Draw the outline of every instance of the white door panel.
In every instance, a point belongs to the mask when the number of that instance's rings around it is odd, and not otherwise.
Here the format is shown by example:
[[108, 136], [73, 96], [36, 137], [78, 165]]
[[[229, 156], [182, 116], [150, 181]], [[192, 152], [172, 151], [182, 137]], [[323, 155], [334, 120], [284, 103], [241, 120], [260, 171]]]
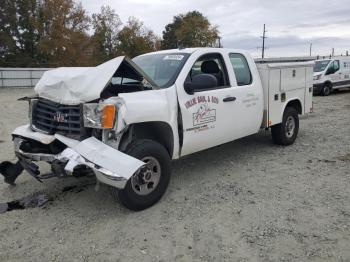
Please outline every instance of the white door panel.
[[[183, 146], [181, 155], [186, 155], [243, 137], [257, 132], [262, 118], [262, 113], [259, 106], [262, 96], [254, 93], [255, 88], [241, 86], [243, 87], [233, 87], [207, 91], [199, 92], [192, 96], [188, 95], [187, 100], [180, 101], [180, 106], [182, 117], [184, 134], [183, 135]], [[224, 102], [226, 99], [231, 101]]]
[[237, 100], [238, 93], [232, 91], [232, 88], [224, 88], [221, 89], [199, 92], [192, 95], [188, 95], [187, 100], [179, 101], [182, 115], [183, 127], [184, 134], [183, 135], [184, 140], [181, 155], [184, 155], [199, 151], [231, 140], [231, 131], [228, 127], [228, 122], [236, 118], [235, 112], [238, 112], [238, 107], [236, 101], [223, 102], [224, 99], [228, 97], [236, 97]]
[[287, 91], [292, 90], [296, 88], [305, 88], [305, 78], [304, 80], [305, 74], [305, 68], [296, 67], [294, 68], [287, 68], [281, 69], [281, 87], [280, 87], [282, 91]]
[[[191, 95], [185, 92], [183, 85], [192, 67], [198, 59], [207, 54], [199, 52], [191, 57], [180, 74], [178, 83], [176, 83], [178, 96], [179, 105], [181, 113], [183, 128], [183, 140], [181, 152], [181, 156], [189, 154], [215, 146], [258, 132], [262, 121], [263, 111], [263, 95], [260, 80], [255, 69], [252, 70], [253, 78], [253, 83], [248, 85], [237, 86], [236, 79], [228, 52], [221, 49], [214, 52], [221, 55], [226, 66], [227, 73], [230, 81], [230, 87], [219, 87], [216, 89], [199, 91]], [[252, 59], [249, 62], [250, 68], [256, 68]]]
[[305, 88], [304, 105], [303, 112], [304, 114], [307, 113], [311, 112], [313, 109], [312, 99], [313, 95], [312, 89], [313, 83], [312, 78], [307, 76], [312, 76], [313, 74], [313, 68], [311, 67], [309, 67], [305, 69]]

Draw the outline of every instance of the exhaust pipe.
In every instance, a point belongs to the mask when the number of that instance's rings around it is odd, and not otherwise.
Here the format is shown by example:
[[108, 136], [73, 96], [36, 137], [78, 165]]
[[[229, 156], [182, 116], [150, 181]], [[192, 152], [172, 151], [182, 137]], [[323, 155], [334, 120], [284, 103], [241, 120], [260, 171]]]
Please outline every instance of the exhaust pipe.
[[0, 175], [1, 173], [4, 177], [4, 182], [11, 185], [15, 185], [15, 181], [20, 174], [21, 174], [24, 169], [20, 162], [21, 161], [18, 161], [14, 164], [8, 161], [3, 161], [5, 162], [0, 163]]

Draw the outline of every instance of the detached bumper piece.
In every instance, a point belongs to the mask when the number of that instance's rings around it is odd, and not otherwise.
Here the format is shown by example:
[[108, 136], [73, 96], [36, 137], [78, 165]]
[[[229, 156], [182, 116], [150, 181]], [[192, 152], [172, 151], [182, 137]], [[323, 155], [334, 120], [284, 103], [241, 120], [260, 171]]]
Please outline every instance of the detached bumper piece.
[[39, 167], [31, 161], [25, 158], [18, 154], [17, 153], [18, 160], [19, 158], [19, 163], [21, 164], [24, 169], [25, 170], [32, 176], [40, 182], [42, 182], [43, 181], [39, 178], [40, 170], [39, 172]]
[[24, 169], [20, 161], [16, 161], [18, 162], [14, 164], [8, 161], [3, 161], [5, 162], [0, 163], [0, 175], [1, 173], [4, 177], [5, 184], [6, 183], [11, 185], [15, 185], [15, 181], [20, 174], [21, 174]]
[[[13, 132], [15, 149], [15, 153], [19, 160], [17, 164], [12, 164], [8, 162], [11, 167], [19, 166], [18, 173], [25, 169], [31, 175], [40, 182], [44, 179], [49, 178], [56, 175], [45, 175], [40, 174], [38, 166], [32, 162], [39, 161], [44, 161], [51, 164], [52, 170], [56, 173], [61, 173], [65, 175], [73, 175], [74, 172], [83, 167], [92, 170], [98, 180], [102, 183], [110, 185], [119, 189], [123, 189], [129, 179], [144, 163], [137, 159], [123, 153], [105, 144], [99, 140], [93, 137], [80, 141], [68, 138], [64, 136], [57, 134], [48, 139], [48, 134], [41, 137], [41, 133], [35, 132], [25, 126], [17, 129]], [[50, 144], [60, 141], [60, 144], [64, 145], [63, 149], [58, 153], [51, 153]], [[28, 143], [40, 143], [40, 148], [27, 147]], [[61, 169], [61, 172], [56, 171]]]

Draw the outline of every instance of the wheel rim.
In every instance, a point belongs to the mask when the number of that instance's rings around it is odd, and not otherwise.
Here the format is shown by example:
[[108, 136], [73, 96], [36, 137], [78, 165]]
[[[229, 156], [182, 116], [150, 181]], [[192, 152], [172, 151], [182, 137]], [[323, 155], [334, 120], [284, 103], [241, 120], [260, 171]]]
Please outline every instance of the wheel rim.
[[295, 128], [295, 121], [294, 117], [290, 116], [289, 116], [286, 121], [286, 136], [287, 138], [291, 138], [294, 134]]
[[324, 89], [324, 94], [327, 95], [329, 94], [330, 90], [331, 89], [327, 86], [325, 86]]
[[149, 156], [140, 159], [146, 164], [142, 167], [132, 176], [131, 181], [132, 188], [135, 193], [139, 195], [145, 195], [149, 194], [154, 191], [158, 184], [160, 180], [161, 174], [161, 167], [159, 162], [156, 158]]

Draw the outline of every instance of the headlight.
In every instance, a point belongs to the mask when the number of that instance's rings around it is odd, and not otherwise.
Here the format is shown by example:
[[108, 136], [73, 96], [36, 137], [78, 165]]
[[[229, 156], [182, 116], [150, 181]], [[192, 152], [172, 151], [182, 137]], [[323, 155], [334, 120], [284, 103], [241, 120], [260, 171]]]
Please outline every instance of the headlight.
[[322, 75], [321, 74], [313, 76], [313, 80], [319, 80], [320, 79]]
[[84, 104], [83, 106], [83, 110], [84, 126], [86, 127], [95, 128], [108, 129], [113, 128], [115, 117], [116, 109], [114, 104], [99, 104], [93, 103], [91, 104]]

